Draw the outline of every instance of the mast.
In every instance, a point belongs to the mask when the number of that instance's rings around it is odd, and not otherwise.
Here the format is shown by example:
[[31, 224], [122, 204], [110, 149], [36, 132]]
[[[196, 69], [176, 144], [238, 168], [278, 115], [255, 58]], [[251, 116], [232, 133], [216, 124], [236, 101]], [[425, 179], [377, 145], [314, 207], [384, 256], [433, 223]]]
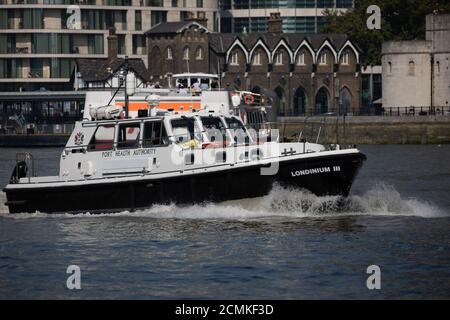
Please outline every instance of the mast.
[[128, 73], [129, 69], [128, 56], [125, 56], [125, 63], [123, 68], [125, 77], [124, 76], [125, 88], [125, 118], [128, 119], [129, 117], [129, 97], [127, 87], [127, 83]]

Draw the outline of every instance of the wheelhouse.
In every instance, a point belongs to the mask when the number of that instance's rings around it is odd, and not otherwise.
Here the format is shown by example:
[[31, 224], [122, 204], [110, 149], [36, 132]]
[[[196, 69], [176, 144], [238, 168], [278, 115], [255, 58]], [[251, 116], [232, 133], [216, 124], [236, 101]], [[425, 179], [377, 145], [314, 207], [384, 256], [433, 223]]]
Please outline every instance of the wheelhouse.
[[173, 75], [175, 81], [174, 88], [191, 88], [197, 81], [200, 85], [200, 88], [204, 91], [214, 90], [219, 88], [219, 79], [218, 75], [213, 74], [201, 73], [185, 73], [181, 74], [177, 74]]
[[187, 148], [201, 147], [203, 144], [222, 143], [224, 147], [228, 146], [252, 143], [253, 139], [245, 126], [239, 117], [230, 115], [219, 115], [203, 113], [194, 113], [187, 115], [174, 113], [159, 117], [155, 117], [79, 122], [66, 147], [67, 151], [78, 152], [90, 152], [114, 150], [148, 148], [167, 146], [172, 144]]

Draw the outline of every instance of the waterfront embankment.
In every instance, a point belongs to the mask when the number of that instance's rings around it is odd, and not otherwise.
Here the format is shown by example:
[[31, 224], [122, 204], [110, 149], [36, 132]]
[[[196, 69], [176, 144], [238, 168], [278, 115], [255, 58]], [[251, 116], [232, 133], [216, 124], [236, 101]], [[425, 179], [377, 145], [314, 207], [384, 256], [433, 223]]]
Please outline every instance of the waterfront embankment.
[[[336, 143], [337, 139], [340, 144], [443, 144], [450, 143], [450, 115], [437, 115], [435, 116], [347, 116], [338, 118], [334, 116], [298, 117], [279, 117], [277, 125], [282, 136], [292, 139], [298, 139], [298, 135], [303, 131], [302, 136], [314, 142], [320, 129], [319, 143]], [[308, 123], [305, 127], [305, 122]]]
[[49, 134], [0, 134], [0, 147], [56, 147], [60, 147], [65, 146], [71, 134]]

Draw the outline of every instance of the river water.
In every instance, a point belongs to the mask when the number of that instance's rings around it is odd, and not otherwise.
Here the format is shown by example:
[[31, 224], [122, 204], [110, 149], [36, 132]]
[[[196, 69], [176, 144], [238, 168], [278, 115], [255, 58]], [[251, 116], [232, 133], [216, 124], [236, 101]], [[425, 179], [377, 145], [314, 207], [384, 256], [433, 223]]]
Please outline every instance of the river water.
[[[0, 299], [30, 298], [157, 299], [364, 299], [450, 298], [450, 145], [411, 145], [387, 146], [359, 146], [368, 158], [355, 183], [346, 208], [338, 207], [335, 197], [318, 197], [296, 190], [288, 190], [277, 187], [267, 196], [256, 199], [183, 207], [158, 205], [141, 212], [98, 215], [48, 215], [44, 213], [8, 215], [4, 206], [5, 194], [0, 192]], [[60, 149], [33, 149], [39, 174], [57, 174]], [[6, 186], [14, 164], [14, 156], [18, 149], [0, 149], [0, 187]], [[81, 271], [81, 290], [68, 290], [66, 285], [68, 265], [78, 265]], [[372, 264], [381, 268], [381, 290], [369, 290], [366, 285], [367, 269]]]

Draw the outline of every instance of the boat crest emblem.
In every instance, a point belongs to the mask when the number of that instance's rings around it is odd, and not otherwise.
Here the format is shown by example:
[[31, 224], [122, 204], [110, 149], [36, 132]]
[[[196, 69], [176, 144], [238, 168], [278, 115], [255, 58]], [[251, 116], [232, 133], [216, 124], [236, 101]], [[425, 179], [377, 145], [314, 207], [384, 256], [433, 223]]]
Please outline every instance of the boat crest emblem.
[[75, 136], [75, 137], [74, 141], [76, 145], [80, 145], [83, 144], [84, 136], [85, 135], [81, 132], [78, 132]]

